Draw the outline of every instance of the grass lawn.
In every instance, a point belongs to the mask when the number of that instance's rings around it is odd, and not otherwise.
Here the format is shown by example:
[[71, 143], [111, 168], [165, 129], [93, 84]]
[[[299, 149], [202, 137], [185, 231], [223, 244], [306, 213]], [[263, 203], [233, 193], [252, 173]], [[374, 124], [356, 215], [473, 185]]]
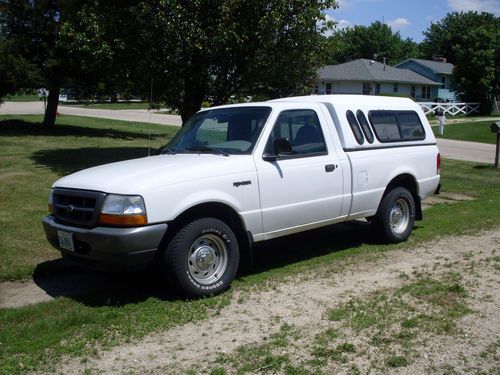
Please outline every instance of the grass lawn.
[[40, 128], [41, 115], [27, 115], [25, 116], [0, 116], [0, 209], [4, 212], [9, 212], [9, 216], [3, 215], [0, 219], [0, 279], [16, 279], [28, 277], [32, 274], [35, 265], [44, 260], [57, 257], [57, 253], [46, 243], [40, 221], [47, 209], [47, 195], [52, 183], [60, 177], [84, 168], [115, 161], [147, 156], [149, 143], [148, 134], [152, 133], [151, 148], [157, 148], [166, 142], [179, 128], [167, 126], [63, 115], [58, 117], [55, 129], [46, 133]]
[[[46, 214], [47, 194], [52, 182], [61, 176], [86, 167], [133, 157], [146, 156], [148, 147], [148, 131], [152, 133], [152, 147], [158, 147], [173, 135], [177, 128], [166, 126], [67, 116], [60, 116], [54, 131], [44, 132], [40, 129], [41, 116], [0, 116], [0, 209], [4, 214], [0, 219], [0, 277], [4, 279], [19, 279], [33, 277], [36, 281], [51, 272], [70, 273], [72, 269], [54, 261], [59, 255], [45, 240], [41, 222], [42, 216]], [[133, 275], [112, 275], [106, 280], [120, 286], [117, 290], [106, 289], [106, 285], [89, 295], [57, 298], [53, 301], [26, 307], [0, 310], [0, 373], [18, 373], [34, 369], [48, 369], [64, 355], [87, 356], [95, 355], [97, 347], [109, 347], [187, 322], [206, 318], [215, 314], [230, 302], [231, 291], [221, 296], [194, 301], [179, 300], [165, 290], [165, 285], [156, 275], [142, 273]], [[376, 256], [392, 250], [411, 247], [442, 236], [463, 233], [475, 233], [480, 230], [496, 227], [500, 208], [500, 172], [490, 166], [447, 160], [443, 160], [442, 169], [443, 191], [464, 193], [476, 196], [476, 200], [462, 202], [452, 205], [437, 205], [424, 212], [425, 220], [417, 223], [415, 230], [407, 243], [395, 245], [382, 245], [373, 240], [368, 223], [348, 223], [271, 241], [256, 248], [255, 265], [241, 271], [232, 289], [246, 292], [303, 272], [328, 266], [342, 268], [342, 261], [356, 261], [359, 257]]]
[[10, 95], [4, 98], [5, 101], [26, 102], [37, 101], [41, 101], [37, 94], [17, 94], [15, 95]]
[[486, 121], [484, 122], [474, 122], [459, 124], [454, 124], [446, 125], [444, 131], [444, 135], [440, 136], [437, 134], [438, 130], [437, 126], [432, 127], [433, 131], [437, 138], [441, 138], [466, 141], [495, 144], [496, 142], [496, 135], [490, 132], [491, 121]]
[[87, 108], [100, 109], [122, 110], [131, 109], [149, 109], [149, 103], [143, 102], [128, 102], [106, 103], [96, 103], [74, 102], [61, 102], [59, 106], [74, 106]]

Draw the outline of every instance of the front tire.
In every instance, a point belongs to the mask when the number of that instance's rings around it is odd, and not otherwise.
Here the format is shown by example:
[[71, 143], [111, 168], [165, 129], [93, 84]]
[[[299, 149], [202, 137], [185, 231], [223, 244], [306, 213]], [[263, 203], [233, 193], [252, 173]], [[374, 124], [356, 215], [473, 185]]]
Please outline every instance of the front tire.
[[413, 229], [415, 221], [415, 203], [412, 194], [406, 188], [398, 187], [391, 191], [383, 198], [373, 222], [374, 227], [383, 241], [390, 243], [397, 243], [406, 241], [411, 233]]
[[164, 259], [170, 275], [177, 287], [186, 295], [190, 297], [198, 297], [218, 294], [228, 289], [237, 272], [239, 261], [239, 247], [236, 237], [230, 227], [220, 220], [215, 218], [202, 218], [193, 221], [181, 228], [174, 236], [170, 242], [164, 255]]

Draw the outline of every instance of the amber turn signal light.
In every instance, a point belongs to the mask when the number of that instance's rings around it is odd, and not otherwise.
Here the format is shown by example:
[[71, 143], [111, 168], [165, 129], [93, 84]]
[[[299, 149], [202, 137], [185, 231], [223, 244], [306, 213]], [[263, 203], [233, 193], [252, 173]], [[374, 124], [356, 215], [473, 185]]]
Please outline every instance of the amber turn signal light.
[[146, 215], [142, 214], [138, 215], [117, 215], [100, 213], [99, 218], [99, 224], [113, 226], [120, 226], [124, 227], [141, 226], [147, 224], [147, 219]]

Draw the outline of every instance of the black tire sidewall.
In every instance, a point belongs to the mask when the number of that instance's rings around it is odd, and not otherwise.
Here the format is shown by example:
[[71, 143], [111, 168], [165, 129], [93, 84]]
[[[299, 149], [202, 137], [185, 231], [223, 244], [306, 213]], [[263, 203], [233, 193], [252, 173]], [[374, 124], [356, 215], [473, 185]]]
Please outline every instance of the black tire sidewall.
[[[376, 226], [383, 240], [393, 243], [403, 242], [407, 240], [413, 229], [415, 221], [415, 212], [416, 212], [414, 199], [411, 193], [405, 188], [401, 187], [397, 187], [389, 192], [383, 199], [379, 208], [379, 211], [376, 216]], [[404, 232], [398, 233], [393, 232], [390, 222], [391, 209], [398, 198], [403, 198], [408, 202], [410, 209], [410, 216], [408, 225]]]
[[[164, 255], [164, 258], [171, 277], [184, 294], [191, 297], [196, 297], [214, 295], [228, 289], [237, 272], [239, 261], [239, 248], [236, 236], [228, 225], [216, 218], [202, 218], [193, 221], [181, 228], [175, 235], [170, 242]], [[222, 277], [213, 284], [205, 285], [198, 283], [191, 275], [188, 269], [187, 261], [190, 248], [194, 241], [204, 234], [210, 234], [218, 237], [226, 243], [228, 255], [227, 266]]]

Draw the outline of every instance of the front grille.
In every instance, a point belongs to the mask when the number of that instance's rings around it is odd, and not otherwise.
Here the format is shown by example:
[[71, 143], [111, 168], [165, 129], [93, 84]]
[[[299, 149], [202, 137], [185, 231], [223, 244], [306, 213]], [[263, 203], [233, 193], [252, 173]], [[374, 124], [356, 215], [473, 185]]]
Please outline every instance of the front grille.
[[99, 212], [102, 206], [106, 194], [101, 192], [85, 190], [66, 189], [56, 188], [53, 193], [53, 203], [54, 215], [60, 222], [85, 227], [92, 227], [97, 225]]

